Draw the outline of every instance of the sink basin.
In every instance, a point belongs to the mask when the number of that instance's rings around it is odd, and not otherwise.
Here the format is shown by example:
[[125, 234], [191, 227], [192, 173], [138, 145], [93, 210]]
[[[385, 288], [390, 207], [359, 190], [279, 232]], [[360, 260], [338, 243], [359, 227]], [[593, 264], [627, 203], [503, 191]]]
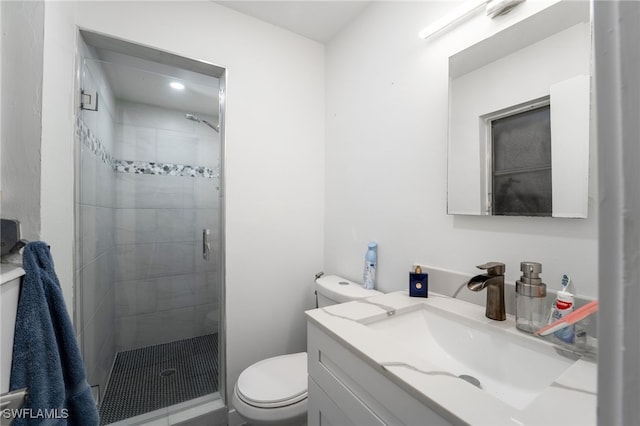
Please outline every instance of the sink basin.
[[435, 367], [433, 371], [441, 371], [460, 377], [515, 408], [522, 409], [532, 401], [569, 367], [576, 361], [559, 355], [552, 346], [528, 336], [504, 329], [500, 327], [474, 320], [425, 304], [421, 304], [406, 312], [398, 312], [393, 316], [363, 324], [376, 332], [388, 344], [397, 345], [423, 359]]

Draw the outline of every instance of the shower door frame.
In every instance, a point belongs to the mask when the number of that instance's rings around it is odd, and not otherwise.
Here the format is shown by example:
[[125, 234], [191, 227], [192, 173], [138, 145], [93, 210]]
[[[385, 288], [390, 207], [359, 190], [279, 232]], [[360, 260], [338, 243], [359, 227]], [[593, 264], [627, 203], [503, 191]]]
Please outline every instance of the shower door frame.
[[[76, 94], [74, 106], [74, 117], [80, 113], [80, 94], [82, 87], [81, 72], [84, 58], [80, 54], [79, 44], [81, 39], [91, 46], [107, 48], [131, 56], [181, 68], [218, 78], [219, 82], [219, 136], [220, 140], [219, 191], [219, 222], [218, 220], [220, 246], [217, 255], [220, 261], [218, 274], [220, 282], [219, 319], [218, 333], [219, 337], [219, 348], [218, 359], [219, 363], [218, 392], [225, 411], [225, 420], [227, 415], [226, 372], [226, 273], [225, 265], [226, 243], [225, 227], [226, 219], [226, 181], [225, 177], [226, 163], [226, 124], [227, 68], [205, 60], [192, 58], [165, 50], [85, 28], [76, 27], [75, 71], [73, 87]], [[78, 190], [79, 184], [78, 180], [80, 163], [80, 143], [74, 140], [74, 240], [74, 245], [80, 232], [79, 215], [76, 208], [79, 197]], [[82, 288], [79, 274], [74, 274], [74, 309], [73, 316], [76, 333], [81, 330], [84, 319], [82, 304]], [[75, 271], [79, 261], [79, 247], [75, 247], [73, 262]], [[175, 412], [182, 411], [189, 401], [179, 405]], [[81, 341], [81, 350], [84, 356], [84, 346]], [[147, 420], [152, 420], [159, 416], [152, 416]], [[165, 417], [167, 413], [163, 413], [161, 417]], [[185, 62], [190, 67], [184, 67]], [[173, 414], [169, 409], [168, 414]]]

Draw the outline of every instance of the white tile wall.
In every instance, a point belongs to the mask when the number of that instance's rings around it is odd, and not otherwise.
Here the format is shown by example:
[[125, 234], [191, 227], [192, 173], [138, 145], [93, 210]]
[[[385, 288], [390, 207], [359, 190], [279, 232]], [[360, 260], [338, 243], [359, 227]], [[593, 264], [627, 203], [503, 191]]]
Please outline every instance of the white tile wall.
[[[185, 111], [174, 110], [136, 103], [119, 101], [116, 116], [119, 123], [116, 133], [117, 146], [115, 152], [120, 160], [151, 161], [197, 166], [216, 167], [219, 162], [219, 134], [204, 124], [185, 119]], [[198, 114], [199, 117], [215, 125], [218, 121], [217, 117], [202, 114]]]
[[80, 189], [80, 198], [79, 200], [81, 204], [96, 205], [96, 192], [97, 170], [98, 160], [91, 150], [84, 146], [81, 146], [79, 171], [80, 175], [79, 183]]
[[109, 250], [113, 249], [115, 242], [115, 238], [113, 231], [115, 222], [113, 213], [113, 209], [109, 208], [86, 204], [79, 204], [79, 211], [80, 232], [78, 238], [80, 249], [80, 264], [84, 266]]
[[[76, 274], [77, 296], [81, 301], [81, 324], [76, 324], [76, 329], [82, 342], [84, 360], [90, 385], [99, 385], [103, 393], [115, 353], [115, 238], [114, 228], [115, 174], [112, 167], [101, 159], [89, 148], [78, 140], [80, 148], [79, 164], [77, 180], [79, 184], [76, 208], [79, 226], [76, 243], [78, 258]], [[82, 87], [86, 90], [97, 90], [99, 95], [99, 111], [81, 111], [81, 117], [91, 133], [98, 139], [108, 153], [112, 154], [115, 146], [115, 129], [113, 115], [115, 103], [102, 69], [102, 63], [90, 59], [84, 62]], [[92, 56], [91, 50], [81, 43], [80, 48], [81, 54], [88, 59]]]
[[[218, 307], [220, 287], [218, 274], [219, 220], [218, 179], [195, 177], [116, 173], [117, 188], [115, 221], [117, 246], [116, 299], [115, 303], [117, 346], [120, 351], [213, 332], [217, 323], [207, 320], [207, 314]], [[122, 160], [143, 161], [215, 168], [219, 162], [219, 135], [206, 125], [185, 119], [184, 112], [128, 102], [119, 102], [117, 110], [116, 148], [117, 158]], [[205, 227], [212, 230], [211, 240], [214, 245], [214, 256], [208, 263], [202, 259], [202, 231]], [[200, 116], [210, 122], [217, 123], [217, 117]]]
[[219, 207], [218, 190], [216, 190], [217, 180], [215, 179], [194, 179], [194, 186], [193, 194], [194, 198], [194, 206], [198, 208], [210, 208], [216, 209]]
[[201, 139], [195, 135], [187, 133], [170, 130], [158, 129], [157, 138], [157, 162], [190, 165], [199, 165], [198, 150], [198, 146]]
[[117, 243], [120, 245], [139, 243], [151, 243], [156, 241], [156, 209], [119, 208], [115, 210], [116, 235]]
[[167, 243], [117, 245], [117, 265], [116, 277], [117, 281], [121, 281], [190, 274], [194, 269], [194, 260], [195, 242], [171, 242]]
[[195, 310], [195, 323], [194, 327], [198, 330], [199, 334], [209, 334], [218, 331], [219, 323], [219, 303], [212, 303], [196, 305]]
[[158, 132], [156, 128], [130, 125], [126, 124], [122, 124], [116, 127], [116, 157], [119, 159], [135, 159], [141, 161], [157, 162], [156, 145]]
[[157, 310], [157, 304], [156, 279], [145, 279], [143, 280], [118, 281], [116, 287], [116, 316], [119, 317], [144, 314], [151, 313]]
[[115, 355], [115, 336], [114, 332], [115, 326], [114, 303], [114, 289], [111, 287], [96, 310], [94, 316], [86, 320], [84, 326], [83, 338], [84, 342], [84, 360], [87, 373], [92, 385], [99, 384], [101, 392], [104, 393], [106, 384]]
[[[156, 235], [157, 241], [163, 242], [174, 241], [198, 241], [199, 235], [194, 236], [194, 224], [196, 224], [196, 210], [191, 208], [186, 209], [156, 209]], [[191, 179], [187, 177], [186, 179]]]
[[195, 274], [189, 274], [181, 276], [159, 278], [156, 283], [157, 287], [157, 309], [160, 311], [184, 308], [196, 305], [195, 294]]
[[219, 303], [219, 295], [220, 297], [219, 288], [210, 284], [216, 282], [217, 279], [218, 269], [208, 271], [199, 271], [196, 275], [196, 285], [195, 290], [196, 300], [198, 305], [202, 304], [205, 305], [215, 304]]
[[132, 316], [119, 317], [116, 319], [117, 341], [117, 346], [118, 350], [125, 350], [163, 343], [197, 335], [195, 316], [195, 306], [187, 307]]
[[114, 281], [114, 270], [113, 266], [115, 262], [113, 250], [109, 250], [81, 268], [80, 272], [83, 285], [82, 293], [83, 305], [86, 319], [90, 318], [97, 311], [98, 307], [106, 296], [112, 289]]
[[145, 175], [141, 174], [117, 173], [116, 176], [117, 198], [116, 203], [119, 208], [181, 208], [193, 206], [193, 191], [194, 179], [178, 176]]

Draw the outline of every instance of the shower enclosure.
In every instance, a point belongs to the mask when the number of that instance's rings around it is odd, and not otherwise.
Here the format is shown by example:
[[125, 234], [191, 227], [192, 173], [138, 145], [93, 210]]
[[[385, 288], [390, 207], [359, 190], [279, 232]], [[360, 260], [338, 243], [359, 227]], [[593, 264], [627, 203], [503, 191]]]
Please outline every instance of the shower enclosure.
[[102, 424], [133, 424], [143, 418], [164, 415], [187, 405], [219, 398], [222, 376], [223, 270], [221, 169], [223, 140], [223, 116], [219, 93], [224, 89], [224, 70], [216, 67], [98, 35], [81, 31], [78, 62], [82, 102], [76, 116], [76, 235], [75, 322], [89, 381], [99, 405]]

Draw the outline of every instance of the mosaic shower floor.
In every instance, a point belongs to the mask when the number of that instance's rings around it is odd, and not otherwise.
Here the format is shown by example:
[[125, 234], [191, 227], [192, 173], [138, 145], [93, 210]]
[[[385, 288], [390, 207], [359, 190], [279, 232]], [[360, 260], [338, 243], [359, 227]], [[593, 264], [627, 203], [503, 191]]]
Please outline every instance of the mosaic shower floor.
[[101, 425], [105, 425], [212, 393], [218, 391], [218, 337], [216, 333], [203, 336], [117, 353], [114, 365], [103, 401], [100, 408]]

